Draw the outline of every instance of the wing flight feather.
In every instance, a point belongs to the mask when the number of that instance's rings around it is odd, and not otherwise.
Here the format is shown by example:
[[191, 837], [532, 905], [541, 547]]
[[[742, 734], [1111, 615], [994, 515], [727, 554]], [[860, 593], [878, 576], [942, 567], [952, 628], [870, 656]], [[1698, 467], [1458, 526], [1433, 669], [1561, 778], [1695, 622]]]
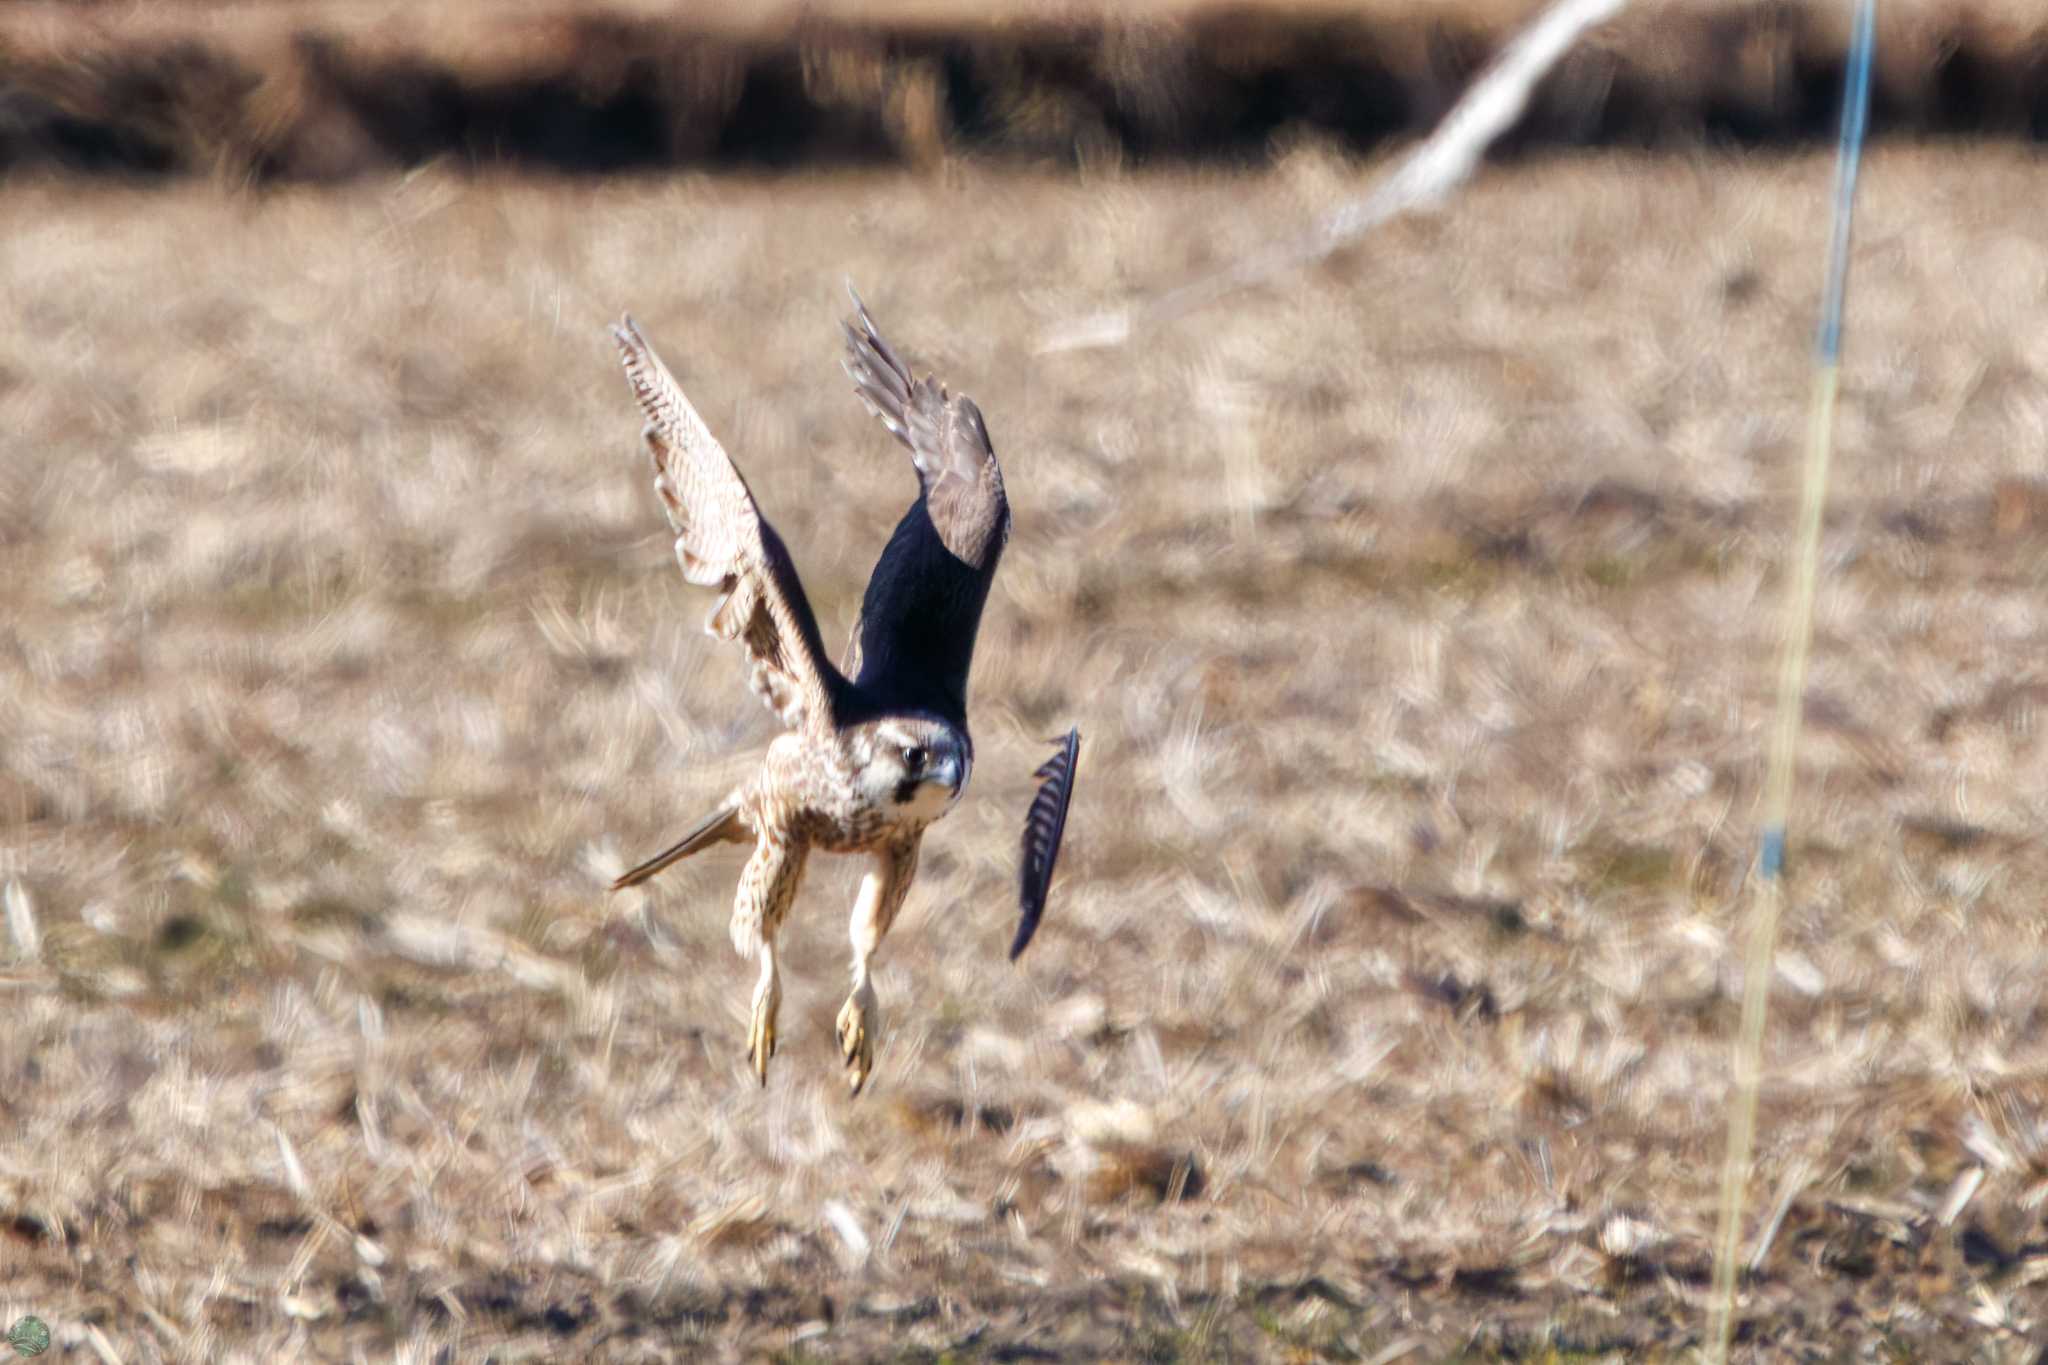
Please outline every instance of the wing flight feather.
[[760, 511], [743, 477], [629, 315], [612, 329], [631, 388], [648, 421], [641, 436], [655, 467], [655, 487], [676, 537], [676, 553], [686, 581], [723, 594], [705, 622], [708, 634], [742, 643], [751, 662], [750, 687], [791, 728], [823, 729], [832, 726], [834, 702], [843, 681], [827, 659], [812, 610], [787, 549]]
[[977, 569], [993, 561], [1009, 531], [1009, 512], [1000, 469], [979, 407], [965, 395], [953, 396], [934, 374], [916, 380], [896, 352], [879, 334], [864, 304], [849, 284], [855, 315], [842, 324], [848, 352], [843, 364], [861, 400], [889, 432], [910, 450], [935, 527], [948, 550]]

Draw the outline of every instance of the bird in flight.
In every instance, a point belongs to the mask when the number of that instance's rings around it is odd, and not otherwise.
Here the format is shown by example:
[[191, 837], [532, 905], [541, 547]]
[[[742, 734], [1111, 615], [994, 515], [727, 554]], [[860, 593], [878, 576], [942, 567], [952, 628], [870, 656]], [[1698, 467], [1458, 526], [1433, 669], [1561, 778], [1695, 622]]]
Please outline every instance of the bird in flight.
[[[647, 420], [642, 434], [686, 581], [720, 594], [706, 621], [707, 634], [741, 644], [749, 658], [751, 687], [788, 729], [769, 744], [757, 770], [673, 846], [617, 878], [613, 890], [640, 884], [682, 858], [718, 843], [752, 843], [735, 898], [730, 933], [737, 953], [760, 962], [748, 1036], [749, 1061], [762, 1084], [776, 1047], [781, 988], [775, 942], [813, 851], [861, 854], [869, 861], [851, 914], [852, 989], [837, 1019], [838, 1046], [855, 1095], [870, 1077], [880, 1021], [872, 977], [874, 957], [914, 881], [924, 830], [956, 805], [973, 770], [965, 698], [976, 633], [1011, 522], [1001, 471], [978, 406], [930, 376], [914, 379], [849, 286], [855, 312], [844, 324], [845, 369], [864, 404], [910, 453], [920, 487], [870, 576], [841, 669], [833, 666], [789, 553], [737, 469], [629, 315], [612, 329], [633, 392]], [[1022, 953], [1042, 914], [1071, 799], [1080, 736], [1070, 730], [1044, 768], [1024, 832], [1019, 873], [1020, 924], [1010, 957]]]

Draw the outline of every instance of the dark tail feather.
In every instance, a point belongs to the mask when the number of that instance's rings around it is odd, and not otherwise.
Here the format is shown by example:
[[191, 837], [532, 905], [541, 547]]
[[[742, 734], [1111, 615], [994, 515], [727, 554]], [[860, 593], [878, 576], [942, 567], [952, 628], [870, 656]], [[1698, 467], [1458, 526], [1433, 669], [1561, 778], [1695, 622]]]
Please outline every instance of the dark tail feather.
[[1014, 962], [1031, 941], [1043, 913], [1063, 835], [1078, 760], [1079, 730], [1071, 729], [1061, 742], [1061, 748], [1035, 773], [1040, 784], [1029, 811], [1022, 841], [1019, 881], [1021, 919], [1009, 955]]
[[623, 874], [612, 883], [611, 889], [615, 891], [636, 885], [647, 880], [673, 864], [712, 844], [722, 842], [743, 842], [749, 837], [735, 807], [719, 809], [697, 825], [678, 842], [658, 855]]

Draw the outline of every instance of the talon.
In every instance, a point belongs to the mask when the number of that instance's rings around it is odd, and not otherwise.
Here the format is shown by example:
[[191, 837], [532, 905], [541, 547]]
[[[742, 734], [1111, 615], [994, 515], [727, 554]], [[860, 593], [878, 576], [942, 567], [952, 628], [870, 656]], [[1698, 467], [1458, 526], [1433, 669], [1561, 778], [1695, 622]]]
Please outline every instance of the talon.
[[768, 1063], [777, 1050], [777, 1036], [775, 1018], [775, 1000], [764, 999], [756, 1002], [749, 1030], [748, 1043], [749, 1061], [759, 1083], [765, 1087]]
[[849, 997], [838, 1017], [837, 1034], [843, 1061], [849, 1072], [850, 1093], [859, 1095], [872, 1072], [874, 1037], [868, 1025], [869, 1012], [873, 1005], [873, 994], [871, 988], [862, 988]]

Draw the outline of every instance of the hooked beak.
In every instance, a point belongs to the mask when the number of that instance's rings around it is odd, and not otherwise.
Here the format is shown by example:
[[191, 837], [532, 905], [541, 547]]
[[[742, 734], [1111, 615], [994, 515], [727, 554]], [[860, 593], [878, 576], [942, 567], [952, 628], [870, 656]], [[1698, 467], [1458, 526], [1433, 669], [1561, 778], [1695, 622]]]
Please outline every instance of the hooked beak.
[[956, 755], [948, 753], [936, 760], [926, 773], [926, 780], [941, 785], [957, 795], [967, 782], [967, 769], [965, 763]]

